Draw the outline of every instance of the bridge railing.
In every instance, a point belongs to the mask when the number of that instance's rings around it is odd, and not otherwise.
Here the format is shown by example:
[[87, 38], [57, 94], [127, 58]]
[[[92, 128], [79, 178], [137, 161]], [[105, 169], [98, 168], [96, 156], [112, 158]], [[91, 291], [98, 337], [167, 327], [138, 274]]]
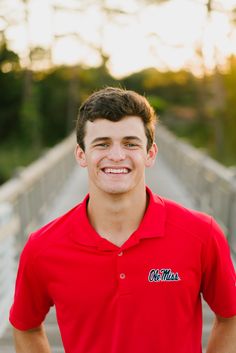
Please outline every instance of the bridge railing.
[[2, 203], [0, 206], [0, 315], [1, 319], [0, 324], [0, 336], [3, 331], [4, 325], [7, 321], [8, 315], [8, 310], [12, 299], [13, 287], [15, 276], [16, 268], [15, 255], [16, 257], [15, 246], [15, 236], [19, 228], [19, 220], [16, 215], [14, 215], [11, 205], [7, 203]]
[[16, 177], [11, 179], [0, 187], [0, 204], [6, 202], [12, 205], [15, 213], [19, 218], [19, 233], [17, 238], [20, 248], [25, 241], [25, 236], [38, 226], [38, 221], [62, 186], [71, 172], [75, 165], [75, 160], [73, 156], [73, 151], [75, 144], [75, 139], [74, 135], [71, 135], [62, 142], [50, 150], [43, 156], [26, 168], [21, 171]]
[[160, 152], [172, 170], [185, 185], [193, 199], [197, 208], [212, 215], [220, 224], [226, 235], [234, 255], [236, 255], [236, 170], [233, 168], [227, 168], [211, 158], [204, 153], [178, 138], [173, 134], [162, 126], [159, 126], [157, 130], [157, 142]]
[[50, 150], [38, 160], [23, 170], [14, 178], [3, 184], [0, 188], [0, 335], [4, 330], [8, 320], [7, 320], [9, 308], [12, 298], [16, 272], [16, 265], [20, 251], [24, 244], [29, 233], [37, 228], [42, 215], [47, 209], [54, 198], [58, 193], [75, 166], [75, 160], [73, 157], [73, 151], [75, 144], [75, 137], [71, 135], [62, 142]]

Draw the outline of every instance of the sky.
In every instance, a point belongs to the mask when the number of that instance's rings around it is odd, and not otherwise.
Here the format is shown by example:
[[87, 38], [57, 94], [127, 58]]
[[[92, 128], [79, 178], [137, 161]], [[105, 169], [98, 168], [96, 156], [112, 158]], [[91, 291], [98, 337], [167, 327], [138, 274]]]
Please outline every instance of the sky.
[[[236, 23], [234, 30], [230, 23], [230, 9], [236, 6], [236, 0], [213, 1], [213, 5], [216, 9], [209, 18], [206, 11], [205, 0], [175, 0], [165, 1], [160, 5], [154, 5], [154, 1], [130, 0], [28, 0], [27, 8], [22, 0], [0, 0], [0, 30], [5, 28], [5, 34], [10, 48], [19, 53], [23, 63], [27, 63], [29, 47], [41, 46], [49, 51], [48, 61], [41, 60], [38, 64], [44, 66], [51, 62], [56, 65], [81, 63], [87, 66], [97, 66], [102, 62], [97, 48], [102, 48], [103, 52], [109, 56], [108, 67], [111, 73], [118, 78], [147, 67], [154, 67], [161, 70], [178, 70], [183, 67], [190, 69], [197, 74], [201, 73], [202, 69], [209, 70], [216, 64], [221, 65], [225, 64], [225, 57], [231, 54], [236, 54]], [[111, 16], [101, 10], [101, 2], [112, 8], [118, 8], [120, 11], [119, 15]], [[203, 53], [204, 62], [196, 52], [197, 49]], [[28, 12], [28, 24], [25, 20], [25, 8]]]

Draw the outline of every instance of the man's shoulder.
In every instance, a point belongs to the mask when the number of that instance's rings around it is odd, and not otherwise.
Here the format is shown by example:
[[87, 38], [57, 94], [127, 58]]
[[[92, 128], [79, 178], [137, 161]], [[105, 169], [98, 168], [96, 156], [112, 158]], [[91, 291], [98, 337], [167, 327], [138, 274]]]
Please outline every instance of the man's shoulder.
[[158, 196], [162, 201], [165, 206], [166, 210], [166, 222], [177, 228], [178, 228], [193, 234], [199, 234], [203, 233], [208, 232], [211, 227], [212, 221], [212, 217], [208, 214], [195, 209], [188, 208], [181, 204], [169, 199], [162, 197]]
[[192, 208], [184, 206], [184, 205], [173, 200], [161, 197], [161, 198], [166, 206], [168, 213], [170, 217], [177, 217], [180, 215], [184, 216], [186, 218], [198, 220], [200, 220], [207, 223], [210, 221], [211, 217], [210, 215], [199, 210]]
[[77, 217], [80, 212], [81, 206], [81, 202], [62, 215], [54, 219], [48, 223], [44, 225], [32, 233], [30, 235], [26, 244], [26, 246], [37, 253], [43, 248], [48, 246], [53, 243], [60, 241], [67, 236], [73, 223]]

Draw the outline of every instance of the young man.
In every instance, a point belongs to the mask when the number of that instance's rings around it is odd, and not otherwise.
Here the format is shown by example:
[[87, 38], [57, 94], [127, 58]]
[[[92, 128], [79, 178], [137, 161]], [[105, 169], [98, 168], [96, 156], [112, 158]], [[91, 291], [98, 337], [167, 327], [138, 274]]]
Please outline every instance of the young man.
[[207, 353], [236, 353], [236, 303], [235, 274], [226, 240], [215, 221], [208, 215], [187, 209], [182, 206], [153, 194], [145, 185], [145, 168], [153, 165], [157, 152], [154, 136], [156, 118], [153, 110], [145, 98], [134, 92], [115, 88], [106, 88], [91, 95], [81, 107], [77, 123], [77, 138], [76, 157], [80, 166], [88, 169], [89, 193], [83, 202], [64, 215], [32, 234], [21, 255], [14, 301], [9, 318], [14, 328], [17, 353], [48, 353], [50, 350], [42, 323], [51, 306], [55, 304], [59, 326], [66, 353], [200, 353], [202, 328], [201, 293], [217, 316], [208, 347]]

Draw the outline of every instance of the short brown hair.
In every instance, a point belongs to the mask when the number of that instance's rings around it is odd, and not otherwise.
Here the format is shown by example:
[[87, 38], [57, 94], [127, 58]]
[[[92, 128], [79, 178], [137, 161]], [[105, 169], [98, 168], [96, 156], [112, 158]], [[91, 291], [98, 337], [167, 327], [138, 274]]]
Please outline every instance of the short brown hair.
[[86, 122], [89, 121], [93, 122], [97, 119], [105, 119], [116, 122], [119, 121], [126, 116], [137, 116], [141, 118], [143, 122], [147, 139], [147, 149], [148, 151], [154, 142], [155, 126], [157, 119], [155, 112], [145, 97], [140, 95], [134, 91], [121, 89], [122, 88], [107, 87], [96, 92], [89, 96], [85, 102], [80, 107], [76, 125], [76, 130], [77, 142], [82, 149], [85, 150], [84, 142]]

